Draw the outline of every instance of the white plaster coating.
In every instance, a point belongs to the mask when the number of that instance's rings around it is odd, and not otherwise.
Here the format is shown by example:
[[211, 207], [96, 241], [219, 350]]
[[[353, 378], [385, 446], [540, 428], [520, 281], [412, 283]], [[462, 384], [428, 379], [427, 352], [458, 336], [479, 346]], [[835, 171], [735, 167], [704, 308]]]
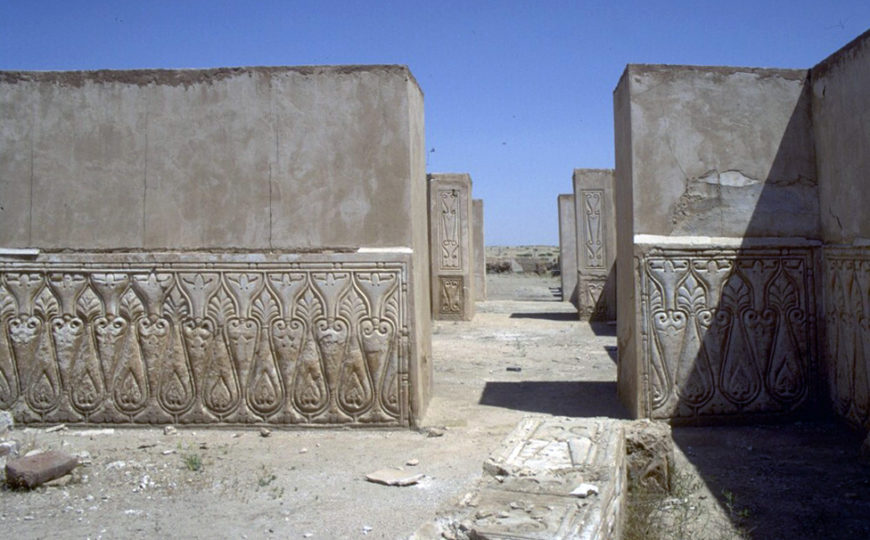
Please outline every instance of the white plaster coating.
[[634, 244], [638, 246], [666, 246], [671, 247], [686, 246], [694, 248], [701, 247], [724, 247], [728, 248], [774, 246], [792, 245], [797, 246], [821, 246], [820, 240], [795, 237], [761, 237], [755, 238], [695, 236], [670, 236], [643, 234], [636, 234], [634, 238]]
[[39, 255], [40, 251], [39, 249], [21, 248], [0, 248], [0, 257], [8, 256], [11, 257], [35, 257]]
[[714, 185], [733, 187], [744, 187], [760, 183], [759, 180], [748, 177], [739, 171], [726, 171], [722, 172], [714, 171], [698, 179], [698, 181]]

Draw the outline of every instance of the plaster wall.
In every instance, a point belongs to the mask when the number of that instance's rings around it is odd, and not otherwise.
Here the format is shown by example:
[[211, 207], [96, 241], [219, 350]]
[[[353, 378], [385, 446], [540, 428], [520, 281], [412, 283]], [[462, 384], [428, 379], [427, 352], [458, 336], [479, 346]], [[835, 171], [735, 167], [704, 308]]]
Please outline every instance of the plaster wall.
[[559, 222], [560, 257], [560, 271], [562, 294], [562, 300], [571, 302], [576, 306], [578, 302], [577, 279], [577, 235], [576, 231], [577, 223], [575, 211], [575, 196], [571, 194], [560, 194], [557, 198]]
[[481, 199], [472, 199], [473, 209], [473, 235], [474, 257], [474, 273], [475, 301], [486, 301], [486, 258], [484, 234], [484, 201]]
[[0, 212], [0, 246], [52, 249], [198, 249], [203, 248], [300, 249], [411, 246], [413, 233], [412, 135], [409, 114], [419, 112], [420, 91], [408, 70], [400, 66], [347, 66], [330, 67], [72, 72], [0, 72], [0, 167], [3, 208]]
[[[157, 372], [171, 368], [188, 339], [206, 339], [205, 359], [191, 361], [189, 382], [208, 384], [203, 366], [226, 366], [219, 378], [240, 408], [257, 381], [246, 378], [250, 367], [260, 365], [268, 386], [286, 398], [317, 395], [329, 399], [322, 410], [305, 413], [306, 404], [281, 405], [286, 416], [260, 409], [226, 411], [199, 386], [187, 390], [203, 412], [173, 419], [186, 422], [412, 425], [422, 416], [431, 391], [428, 212], [422, 92], [408, 69], [399, 65], [72, 72], [0, 72], [0, 247], [41, 249], [36, 258], [5, 260], [0, 277], [1, 323], [8, 330], [21, 316], [47, 326], [54, 317], [80, 319], [81, 325], [55, 331], [99, 328], [83, 299], [102, 302], [101, 316], [124, 321], [124, 325], [151, 324], [186, 301], [186, 311], [172, 313], [165, 324], [178, 329], [175, 352], [155, 356], [129, 341], [122, 362]], [[51, 362], [85, 362], [74, 369], [86, 369], [95, 357], [86, 350], [64, 350], [59, 340], [71, 338], [39, 331], [24, 340], [36, 349], [16, 349], [12, 343], [0, 343], [0, 378], [9, 383], [13, 368], [27, 374], [52, 373]], [[63, 379], [17, 378], [16, 405], [29, 420], [91, 421], [90, 411], [69, 403], [49, 407]], [[297, 337], [308, 375], [276, 374], [273, 362], [283, 361], [268, 306], [281, 306], [284, 324], [295, 325], [293, 313], [299, 302], [309, 311], [298, 319], [307, 333]], [[137, 391], [107, 406], [102, 423], [165, 422], [163, 412], [129, 414], [116, 403], [148, 395], [143, 377], [133, 378]], [[247, 336], [251, 351], [216, 344], [229, 334], [229, 316], [248, 321], [266, 334]], [[158, 283], [172, 283], [168, 309], [138, 284], [148, 263]], [[358, 349], [334, 347], [364, 334], [369, 343]], [[104, 365], [100, 386], [107, 392], [116, 381]], [[368, 303], [368, 322], [349, 303]], [[394, 377], [401, 391], [385, 390], [383, 377]], [[211, 258], [239, 255], [221, 268]], [[300, 297], [281, 297], [292, 288]], [[145, 365], [134, 358], [151, 355]], [[221, 365], [224, 353], [233, 361]]]
[[870, 32], [869, 30], [811, 69], [813, 121], [819, 182], [822, 231], [825, 242], [823, 271], [826, 333], [824, 371], [832, 408], [852, 424], [866, 431], [870, 428], [870, 330], [865, 322], [870, 318], [870, 222], [867, 209], [870, 204], [870, 193], [867, 188], [870, 175]]
[[620, 350], [619, 389], [624, 402], [634, 414], [678, 421], [707, 422], [793, 414], [814, 400], [818, 345], [816, 291], [817, 251], [821, 235], [808, 76], [807, 71], [683, 66], [629, 65], [615, 92], [617, 235], [619, 263], [618, 333]]

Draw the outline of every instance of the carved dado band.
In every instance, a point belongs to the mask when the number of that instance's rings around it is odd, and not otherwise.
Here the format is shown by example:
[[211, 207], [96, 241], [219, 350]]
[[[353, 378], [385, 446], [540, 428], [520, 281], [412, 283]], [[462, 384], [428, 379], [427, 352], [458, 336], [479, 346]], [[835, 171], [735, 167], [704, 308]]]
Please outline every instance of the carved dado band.
[[646, 408], [654, 418], [679, 418], [788, 413], [806, 402], [814, 391], [813, 373], [817, 362], [816, 314], [813, 253], [811, 249], [765, 249], [679, 250], [657, 250], [641, 257], [642, 315]]
[[19, 422], [295, 424], [409, 425], [408, 359], [408, 270], [405, 261], [337, 261], [334, 255], [321, 262], [85, 262], [55, 257], [49, 262], [0, 262], [0, 408], [11, 409]]

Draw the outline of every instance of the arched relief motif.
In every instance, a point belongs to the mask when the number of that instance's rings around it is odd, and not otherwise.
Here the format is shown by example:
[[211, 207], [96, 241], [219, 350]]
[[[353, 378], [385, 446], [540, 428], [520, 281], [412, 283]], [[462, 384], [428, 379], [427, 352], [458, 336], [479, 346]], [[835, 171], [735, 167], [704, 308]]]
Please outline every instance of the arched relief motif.
[[811, 386], [809, 373], [815, 362], [813, 286], [810, 251], [777, 251], [727, 250], [696, 252], [686, 250], [670, 252], [659, 250], [644, 257], [642, 283], [646, 317], [643, 323], [647, 337], [646, 383], [650, 413], [653, 417], [670, 418], [789, 412], [807, 400]]
[[398, 425], [407, 423], [407, 398], [406, 349], [401, 346], [407, 290], [405, 263], [279, 264], [176, 265], [170, 263], [139, 269], [129, 265], [71, 272], [67, 261], [59, 271], [51, 263], [29, 264], [20, 271], [15, 263], [0, 263], [0, 407], [11, 409], [21, 421], [52, 421], [118, 423], [257, 423]]

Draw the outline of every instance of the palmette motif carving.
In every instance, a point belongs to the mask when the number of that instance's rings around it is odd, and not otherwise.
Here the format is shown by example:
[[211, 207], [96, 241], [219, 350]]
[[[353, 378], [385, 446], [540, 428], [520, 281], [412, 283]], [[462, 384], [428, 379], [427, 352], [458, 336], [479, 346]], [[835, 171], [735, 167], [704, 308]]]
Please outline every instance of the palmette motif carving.
[[827, 378], [830, 387], [829, 391], [835, 411], [855, 426], [863, 428], [870, 425], [870, 254], [869, 250], [832, 248], [825, 251], [825, 302], [827, 346], [826, 355]]
[[404, 263], [293, 263], [291, 267], [269, 264], [208, 265], [196, 270], [188, 263], [177, 269], [171, 263], [139, 270], [132, 265], [104, 268], [97, 271], [54, 269], [50, 263], [30, 264], [20, 272], [14, 263], [6, 263], [0, 274], [0, 407], [13, 410], [20, 422], [187, 423], [255, 423], [407, 425], [407, 377], [402, 374], [407, 361], [407, 273]]
[[583, 225], [584, 235], [583, 244], [586, 256], [586, 268], [604, 268], [605, 252], [605, 246], [602, 225], [604, 221], [604, 190], [583, 190], [581, 194], [583, 202]]
[[451, 317], [461, 317], [464, 309], [463, 280], [463, 276], [439, 276], [439, 296], [438, 311], [442, 316]]
[[459, 205], [461, 199], [458, 190], [438, 190], [438, 196], [440, 203], [440, 243], [441, 251], [440, 266], [442, 270], [461, 270], [463, 261], [461, 256], [460, 241], [461, 222], [462, 218]]
[[810, 374], [815, 363], [815, 330], [812, 259], [807, 251], [796, 250], [755, 254], [749, 249], [739, 253], [726, 251], [707, 253], [680, 252], [651, 255], [643, 259], [643, 285], [647, 392], [651, 416], [663, 418], [710, 416], [756, 413], [775, 414], [793, 410], [806, 400], [810, 392]]

